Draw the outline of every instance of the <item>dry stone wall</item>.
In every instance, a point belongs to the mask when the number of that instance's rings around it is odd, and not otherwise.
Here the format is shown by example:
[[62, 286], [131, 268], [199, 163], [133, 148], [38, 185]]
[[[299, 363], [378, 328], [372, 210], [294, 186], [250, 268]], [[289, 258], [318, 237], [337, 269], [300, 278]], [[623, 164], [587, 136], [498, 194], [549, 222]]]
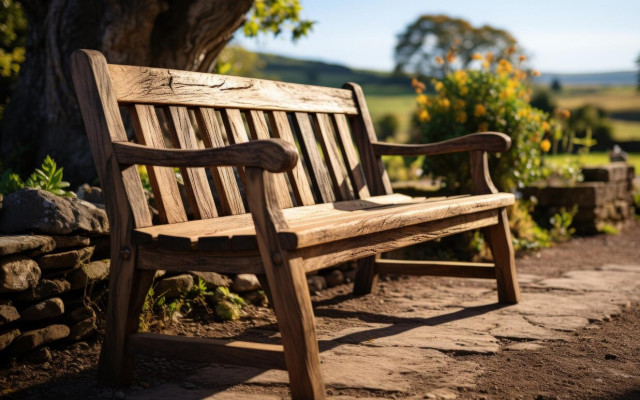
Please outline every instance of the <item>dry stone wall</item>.
[[542, 185], [525, 188], [523, 192], [523, 198], [535, 197], [537, 201], [535, 212], [536, 216], [543, 220], [552, 216], [563, 208], [570, 210], [575, 205], [579, 206], [573, 224], [578, 234], [596, 234], [608, 225], [619, 229], [636, 218], [632, 198], [633, 182], [635, 174], [634, 167], [623, 162], [615, 162], [604, 166], [594, 167], [583, 167], [584, 182], [571, 185]]

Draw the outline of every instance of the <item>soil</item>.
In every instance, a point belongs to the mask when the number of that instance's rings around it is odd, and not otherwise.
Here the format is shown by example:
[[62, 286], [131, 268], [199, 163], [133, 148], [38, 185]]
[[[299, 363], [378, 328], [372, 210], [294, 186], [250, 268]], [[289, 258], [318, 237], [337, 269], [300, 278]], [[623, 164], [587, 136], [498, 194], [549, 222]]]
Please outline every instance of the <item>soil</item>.
[[[479, 377], [475, 389], [460, 388], [459, 397], [466, 399], [640, 399], [640, 304], [632, 304], [626, 312], [608, 321], [592, 324], [578, 331], [567, 341], [551, 342], [536, 351], [504, 351], [494, 355], [454, 355], [476, 361], [486, 372]], [[95, 377], [101, 337], [97, 335], [88, 341], [72, 344], [63, 342], [24, 356], [14, 356], [7, 360], [0, 360], [0, 399], [49, 399], [124, 398], [124, 393], [97, 386]], [[625, 264], [637, 264], [640, 259], [640, 226], [634, 225], [618, 235], [602, 235], [575, 239], [538, 253], [521, 255], [517, 262], [519, 273], [551, 277], [560, 276], [567, 271], [579, 269], [594, 269], [608, 263]], [[222, 323], [205, 314], [180, 319], [162, 330], [166, 332], [221, 338], [241, 337], [248, 328], [251, 332], [252, 340], [256, 340], [256, 332], [261, 332], [266, 340], [278, 333], [272, 310], [258, 306], [247, 306], [246, 315], [239, 321]], [[206, 364], [140, 357], [137, 364], [137, 380], [132, 390], [140, 390], [170, 382], [181, 382]], [[313, 296], [315, 305], [339, 304], [343, 300], [351, 298], [349, 285], [345, 284], [321, 292]], [[401, 290], [407, 279], [420, 279], [426, 285], [438, 286], [442, 281], [432, 278], [386, 278], [382, 285], [386, 291]], [[350, 302], [350, 311], [369, 311], [387, 307], [374, 296], [367, 296], [356, 302]], [[383, 393], [334, 390], [328, 394], [370, 397], [389, 397], [390, 393]], [[339, 330], [341, 322], [339, 318], [325, 318], [321, 322]], [[287, 396], [287, 388], [269, 387], [269, 394]], [[260, 395], [265, 388], [254, 387], [248, 389]], [[324, 314], [331, 312], [341, 313], [339, 305], [338, 310], [321, 310]], [[382, 314], [376, 322], [385, 322]], [[415, 387], [420, 387], [420, 382], [414, 382]]]

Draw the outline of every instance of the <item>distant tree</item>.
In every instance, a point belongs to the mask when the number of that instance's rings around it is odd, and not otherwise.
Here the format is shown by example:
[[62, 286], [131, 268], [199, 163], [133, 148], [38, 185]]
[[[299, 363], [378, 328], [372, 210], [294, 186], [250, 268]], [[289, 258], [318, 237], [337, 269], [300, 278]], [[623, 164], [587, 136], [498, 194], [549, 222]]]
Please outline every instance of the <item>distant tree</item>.
[[562, 91], [562, 85], [560, 80], [558, 79], [560, 78], [555, 77], [552, 81], [550, 85], [551, 90], [557, 93]]
[[467, 20], [441, 15], [422, 15], [399, 35], [397, 44], [395, 48], [395, 72], [432, 76], [441, 74], [442, 68], [439, 58], [447, 62], [451, 50], [455, 51], [457, 67], [465, 68], [471, 61], [474, 53], [491, 52], [497, 57], [510, 58], [509, 49], [516, 45], [516, 39], [506, 31], [486, 25], [479, 27], [474, 27]]
[[29, 24], [25, 60], [5, 113], [0, 144], [0, 158], [22, 173], [31, 170], [48, 153], [65, 167], [65, 176], [73, 183], [93, 181], [95, 173], [70, 74], [70, 54], [79, 47], [101, 50], [111, 63], [140, 65], [208, 72], [214, 70], [218, 56], [239, 28], [246, 36], [254, 36], [262, 32], [278, 35], [289, 30], [293, 39], [305, 36], [313, 22], [301, 19], [299, 0], [39, 0], [19, 0]]

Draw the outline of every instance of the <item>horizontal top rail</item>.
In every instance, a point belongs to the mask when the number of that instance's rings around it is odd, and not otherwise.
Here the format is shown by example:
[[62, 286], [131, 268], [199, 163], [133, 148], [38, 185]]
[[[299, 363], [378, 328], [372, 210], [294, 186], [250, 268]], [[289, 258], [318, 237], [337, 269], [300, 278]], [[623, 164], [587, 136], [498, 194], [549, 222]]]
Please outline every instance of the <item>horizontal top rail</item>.
[[340, 113], [357, 116], [358, 110], [350, 90], [323, 87], [257, 79], [165, 69], [109, 64], [108, 68], [117, 101], [122, 104], [136, 103], [166, 105], [204, 106], [213, 107], [298, 112]]

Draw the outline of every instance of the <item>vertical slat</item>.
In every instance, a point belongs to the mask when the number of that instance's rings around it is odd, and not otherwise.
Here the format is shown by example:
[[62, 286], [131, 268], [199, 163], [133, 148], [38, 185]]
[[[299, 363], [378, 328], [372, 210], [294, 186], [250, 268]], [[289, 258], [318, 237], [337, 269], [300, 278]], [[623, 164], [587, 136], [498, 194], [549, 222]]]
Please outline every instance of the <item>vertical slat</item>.
[[341, 147], [344, 160], [347, 166], [352, 185], [356, 194], [359, 199], [371, 197], [365, 180], [364, 173], [353, 144], [349, 129], [348, 122], [344, 114], [332, 114], [335, 129], [337, 133], [337, 139]]
[[[246, 213], [241, 195], [235, 176], [234, 171], [232, 167], [214, 167], [210, 169], [217, 190], [221, 205], [221, 212], [223, 215], [238, 214]], [[223, 133], [218, 123], [214, 109], [201, 107], [195, 110], [195, 116], [201, 131], [203, 141], [206, 147], [211, 148], [225, 147]]]
[[310, 123], [308, 114], [304, 113], [295, 113], [293, 117], [300, 135], [301, 147], [309, 172], [313, 186], [318, 189], [322, 202], [334, 202], [336, 199], [332, 187], [331, 181], [325, 164], [319, 152], [313, 130]]
[[[181, 168], [186, 190], [192, 205], [194, 216], [199, 219], [207, 219], [216, 217], [217, 214], [213, 197], [206, 175], [204, 168]], [[171, 106], [164, 109], [174, 147], [184, 149], [198, 149], [197, 140], [189, 117], [188, 110], [184, 107], [175, 107]]]
[[[270, 139], [269, 130], [265, 116], [263, 111], [259, 110], [249, 110], [246, 115], [251, 135], [254, 140], [259, 140]], [[274, 179], [277, 190], [278, 202], [281, 208], [291, 208], [293, 205], [286, 180], [285, 179], [285, 174], [279, 173], [274, 175]]]
[[[147, 170], [152, 187], [156, 204], [159, 212], [159, 218], [162, 223], [166, 223], [185, 222], [187, 218], [173, 169], [169, 167], [147, 166]], [[141, 105], [137, 104], [129, 107], [134, 126], [136, 137], [139, 143], [156, 148], [166, 148], [163, 136], [154, 107], [151, 105]]]
[[381, 158], [375, 155], [371, 143], [377, 141], [373, 125], [361, 87], [354, 83], [345, 83], [342, 88], [352, 90], [354, 99], [359, 111], [357, 116], [351, 118], [352, 128], [354, 139], [358, 148], [369, 190], [372, 195], [379, 195], [390, 194], [393, 192], [389, 178]]
[[333, 184], [337, 200], [350, 200], [354, 198], [348, 186], [348, 177], [347, 172], [341, 157], [331, 130], [331, 122], [329, 116], [323, 113], [315, 113], [313, 117], [316, 137], [322, 149], [329, 170], [329, 174]]
[[[288, 172], [289, 180], [292, 187], [297, 204], [305, 206], [315, 204], [312, 192], [305, 172], [300, 158], [295, 168]], [[268, 113], [272, 132], [274, 136], [290, 143], [295, 144], [295, 140], [293, 136], [286, 113], [281, 111], [272, 111]]]
[[[241, 112], [237, 109], [221, 109], [221, 114], [223, 122], [227, 135], [228, 140], [233, 144], [248, 142], [249, 140], [242, 118]], [[244, 168], [238, 165], [237, 169], [242, 183], [245, 184]]]

